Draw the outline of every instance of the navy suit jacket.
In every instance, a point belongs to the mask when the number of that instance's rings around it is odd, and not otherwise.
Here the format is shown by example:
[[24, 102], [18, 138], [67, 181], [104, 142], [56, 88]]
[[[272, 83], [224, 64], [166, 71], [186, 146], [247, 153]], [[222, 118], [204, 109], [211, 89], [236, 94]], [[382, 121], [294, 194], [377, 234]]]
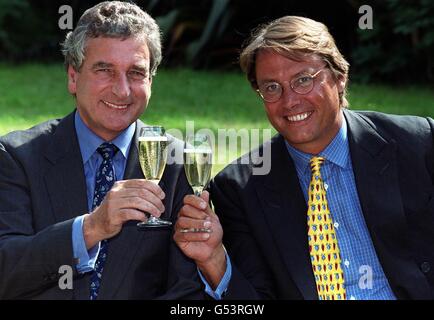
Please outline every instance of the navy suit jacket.
[[[60, 266], [65, 265], [75, 266], [72, 244], [72, 225], [74, 218], [87, 212], [86, 186], [82, 160], [74, 126], [74, 112], [61, 120], [52, 120], [25, 131], [14, 132], [0, 138], [0, 298], [7, 299], [22, 298], [45, 299], [89, 299], [89, 274], [78, 274], [74, 268], [73, 290], [60, 290], [58, 283]], [[195, 264], [180, 252], [173, 240], [171, 229], [138, 231], [134, 220], [125, 224], [118, 235], [109, 240], [109, 250], [99, 293], [99, 299], [202, 299], [204, 294]], [[171, 164], [166, 167], [161, 183], [166, 196], [164, 200], [165, 210], [162, 218], [174, 221], [183, 203], [183, 197], [191, 192], [181, 164]], [[138, 120], [134, 139], [127, 161], [124, 179], [144, 178], [138, 163], [138, 144], [137, 133], [144, 124]], [[174, 150], [182, 150], [183, 146], [180, 141], [173, 141]]]
[[[398, 299], [434, 299], [434, 121], [428, 118], [409, 116], [395, 116], [372, 112], [355, 112], [344, 110], [344, 115], [347, 121], [350, 151], [357, 189], [364, 217], [378, 257], [392, 290]], [[210, 188], [213, 201], [224, 230], [224, 242], [233, 263], [233, 275], [225, 298], [318, 299], [308, 249], [306, 213], [307, 207], [293, 162], [288, 153], [282, 136], [278, 135], [244, 157], [249, 157], [230, 165], [214, 178]], [[253, 175], [253, 167], [262, 165], [257, 163], [266, 152], [271, 152], [271, 171], [265, 175]]]

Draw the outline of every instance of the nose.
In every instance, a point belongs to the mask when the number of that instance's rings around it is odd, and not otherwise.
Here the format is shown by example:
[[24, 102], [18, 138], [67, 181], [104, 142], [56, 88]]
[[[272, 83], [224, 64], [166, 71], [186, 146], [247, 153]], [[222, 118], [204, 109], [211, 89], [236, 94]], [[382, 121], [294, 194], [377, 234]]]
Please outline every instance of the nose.
[[112, 91], [117, 97], [122, 99], [125, 98], [129, 97], [131, 91], [130, 89], [130, 85], [127, 76], [123, 74], [121, 74], [116, 77], [112, 87]]
[[300, 95], [292, 90], [290, 86], [288, 85], [286, 86], [285, 86], [282, 93], [281, 100], [285, 107], [290, 109], [291, 108], [299, 104], [300, 104]]

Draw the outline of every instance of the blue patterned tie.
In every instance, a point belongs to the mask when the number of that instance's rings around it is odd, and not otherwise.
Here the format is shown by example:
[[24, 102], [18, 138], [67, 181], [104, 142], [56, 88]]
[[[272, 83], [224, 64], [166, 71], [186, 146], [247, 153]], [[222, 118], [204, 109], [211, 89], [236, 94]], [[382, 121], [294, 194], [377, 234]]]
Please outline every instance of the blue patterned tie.
[[[92, 207], [93, 209], [100, 205], [106, 194], [112, 187], [115, 181], [115, 175], [112, 160], [118, 149], [115, 145], [105, 142], [98, 147], [97, 151], [102, 156], [103, 160], [96, 175], [94, 195]], [[90, 300], [96, 300], [98, 295], [104, 265], [107, 255], [108, 244], [107, 240], [102, 240], [99, 253], [95, 266], [95, 270], [91, 273], [90, 294]]]

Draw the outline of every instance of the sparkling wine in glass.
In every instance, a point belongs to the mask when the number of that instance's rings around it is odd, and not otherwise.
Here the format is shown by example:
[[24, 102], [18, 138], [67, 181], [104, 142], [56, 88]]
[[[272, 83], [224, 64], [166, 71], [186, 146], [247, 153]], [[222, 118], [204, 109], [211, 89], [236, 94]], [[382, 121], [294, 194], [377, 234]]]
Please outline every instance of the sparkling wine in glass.
[[187, 179], [193, 190], [195, 195], [199, 196], [207, 185], [211, 177], [212, 161], [212, 150], [209, 135], [197, 133], [186, 137], [184, 152], [184, 167]]
[[[158, 184], [163, 174], [166, 165], [168, 141], [164, 128], [160, 126], [149, 126], [141, 128], [139, 135], [139, 160], [142, 171], [146, 179], [156, 184]], [[172, 222], [163, 220], [149, 214], [149, 219], [145, 222], [139, 222], [137, 225], [139, 229], [160, 227], [167, 227], [172, 225]]]

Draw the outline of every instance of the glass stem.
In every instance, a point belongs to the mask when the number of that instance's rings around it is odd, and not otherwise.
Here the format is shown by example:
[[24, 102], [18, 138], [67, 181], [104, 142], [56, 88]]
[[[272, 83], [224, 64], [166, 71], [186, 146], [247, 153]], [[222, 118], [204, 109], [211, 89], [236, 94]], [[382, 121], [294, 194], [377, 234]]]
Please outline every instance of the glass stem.
[[194, 190], [194, 192], [195, 196], [200, 197], [201, 193], [202, 192], [198, 190]]

